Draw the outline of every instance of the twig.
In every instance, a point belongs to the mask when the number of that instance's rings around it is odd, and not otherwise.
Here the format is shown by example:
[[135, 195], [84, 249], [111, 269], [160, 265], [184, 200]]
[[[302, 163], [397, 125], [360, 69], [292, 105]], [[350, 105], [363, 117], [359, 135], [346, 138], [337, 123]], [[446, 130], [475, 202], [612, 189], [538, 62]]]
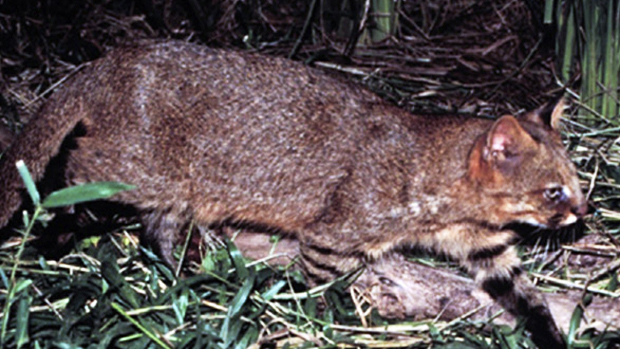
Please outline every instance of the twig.
[[549, 276], [542, 274], [532, 272], [531, 275], [542, 280], [561, 286], [572, 289], [585, 290], [592, 293], [606, 296], [615, 298], [620, 297], [620, 292], [612, 292], [595, 288], [590, 287], [586, 287], [572, 282]]

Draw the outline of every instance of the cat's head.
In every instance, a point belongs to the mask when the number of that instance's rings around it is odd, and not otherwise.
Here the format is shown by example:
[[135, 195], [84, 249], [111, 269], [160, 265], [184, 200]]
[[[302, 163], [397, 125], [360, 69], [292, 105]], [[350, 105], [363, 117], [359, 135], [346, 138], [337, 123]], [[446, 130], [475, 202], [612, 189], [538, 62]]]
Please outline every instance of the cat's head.
[[507, 115], [500, 117], [485, 134], [479, 138], [470, 155], [468, 165], [468, 176], [482, 192], [491, 223], [501, 225], [513, 222], [521, 222], [547, 228], [557, 228], [575, 223], [586, 214], [587, 204], [580, 187], [575, 167], [569, 158], [557, 130], [564, 105], [561, 99], [558, 103], [549, 104], [518, 117]]

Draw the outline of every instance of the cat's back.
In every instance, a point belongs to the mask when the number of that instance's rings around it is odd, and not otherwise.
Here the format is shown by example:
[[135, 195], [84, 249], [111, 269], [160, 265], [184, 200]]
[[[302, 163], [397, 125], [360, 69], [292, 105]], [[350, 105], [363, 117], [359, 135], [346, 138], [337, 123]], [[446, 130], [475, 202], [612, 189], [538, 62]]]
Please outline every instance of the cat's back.
[[[77, 108], [84, 114], [83, 133], [77, 140], [78, 148], [69, 155], [68, 171], [70, 182], [117, 181], [131, 183], [141, 188], [140, 193], [125, 192], [118, 199], [144, 207], [161, 207], [162, 202], [175, 202], [177, 206], [201, 206], [210, 216], [259, 215], [258, 209], [265, 208], [264, 215], [281, 216], [283, 222], [295, 217], [304, 222], [313, 218], [325, 203], [328, 194], [350, 174], [358, 159], [359, 152], [375, 139], [397, 138], [398, 152], [415, 152], [415, 143], [411, 128], [424, 131], [407, 120], [415, 117], [382, 101], [373, 94], [353, 84], [290, 60], [234, 51], [212, 49], [179, 42], [166, 42], [138, 46], [115, 51], [85, 69], [53, 97], [43, 114], [73, 113]], [[72, 98], [79, 100], [79, 105], [62, 103]]]

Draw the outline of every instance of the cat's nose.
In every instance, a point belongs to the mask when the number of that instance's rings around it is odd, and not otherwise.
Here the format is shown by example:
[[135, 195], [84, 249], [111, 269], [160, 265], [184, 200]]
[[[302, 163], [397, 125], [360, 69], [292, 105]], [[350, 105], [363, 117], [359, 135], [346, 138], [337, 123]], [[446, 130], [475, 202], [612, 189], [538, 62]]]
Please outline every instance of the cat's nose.
[[574, 206], [571, 208], [571, 212], [580, 218], [584, 216], [588, 213], [588, 206], [587, 202], [583, 202], [579, 204]]

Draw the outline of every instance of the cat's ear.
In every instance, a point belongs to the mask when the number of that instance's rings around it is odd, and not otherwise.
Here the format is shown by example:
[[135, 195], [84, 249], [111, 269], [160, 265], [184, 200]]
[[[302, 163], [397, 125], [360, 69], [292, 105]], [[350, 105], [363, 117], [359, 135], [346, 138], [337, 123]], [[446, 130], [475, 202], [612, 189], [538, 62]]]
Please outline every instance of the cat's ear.
[[509, 165], [519, 159], [521, 155], [537, 146], [536, 142], [532, 138], [519, 124], [516, 118], [510, 115], [505, 115], [495, 122], [488, 133], [486, 143], [483, 152], [483, 157], [485, 161], [498, 165], [506, 164]]
[[525, 114], [521, 116], [522, 119], [528, 121], [547, 127], [552, 129], [557, 130], [560, 124], [560, 120], [563, 114], [565, 107], [565, 101], [563, 97], [561, 97], [550, 101], [536, 109]]
[[505, 115], [498, 119], [492, 126], [486, 135], [479, 139], [470, 154], [468, 174], [471, 178], [486, 182], [495, 182], [499, 181], [508, 173], [517, 169], [521, 164], [525, 154], [529, 153], [536, 150], [538, 146], [536, 142], [521, 126], [515, 117], [510, 115]]

